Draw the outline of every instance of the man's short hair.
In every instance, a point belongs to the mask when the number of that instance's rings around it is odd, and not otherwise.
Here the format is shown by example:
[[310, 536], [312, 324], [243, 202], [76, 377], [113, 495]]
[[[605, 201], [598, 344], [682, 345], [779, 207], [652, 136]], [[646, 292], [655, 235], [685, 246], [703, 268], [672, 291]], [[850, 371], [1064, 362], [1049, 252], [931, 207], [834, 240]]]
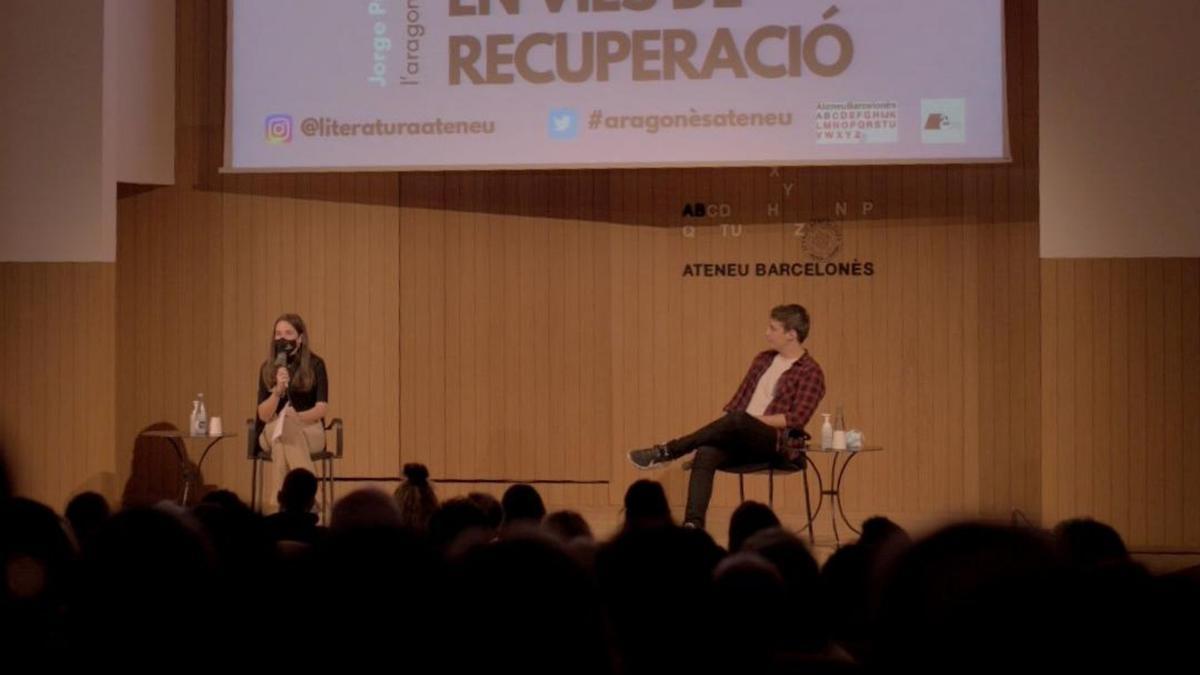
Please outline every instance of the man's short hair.
[[788, 304], [774, 307], [771, 311], [770, 318], [780, 323], [785, 331], [795, 331], [798, 342], [803, 343], [807, 338], [810, 326], [810, 320], [807, 310], [799, 304]]

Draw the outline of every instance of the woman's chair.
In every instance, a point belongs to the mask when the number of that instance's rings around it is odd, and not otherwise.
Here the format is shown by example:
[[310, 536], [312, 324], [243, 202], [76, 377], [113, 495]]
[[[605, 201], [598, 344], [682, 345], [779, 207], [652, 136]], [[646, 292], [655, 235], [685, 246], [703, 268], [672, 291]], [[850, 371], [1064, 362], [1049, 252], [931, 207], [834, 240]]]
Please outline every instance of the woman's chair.
[[[327, 442], [324, 449], [310, 455], [313, 461], [318, 467], [318, 479], [322, 501], [321, 506], [321, 523], [328, 524], [333, 502], [335, 498], [335, 460], [342, 458], [344, 450], [344, 424], [342, 418], [332, 418], [324, 428], [326, 432], [334, 432], [335, 436], [333, 444]], [[247, 455], [252, 464], [251, 508], [261, 513], [264, 496], [262, 483], [266, 468], [260, 469], [260, 463], [272, 461], [271, 453], [259, 445], [259, 429], [255, 418], [246, 419]]]

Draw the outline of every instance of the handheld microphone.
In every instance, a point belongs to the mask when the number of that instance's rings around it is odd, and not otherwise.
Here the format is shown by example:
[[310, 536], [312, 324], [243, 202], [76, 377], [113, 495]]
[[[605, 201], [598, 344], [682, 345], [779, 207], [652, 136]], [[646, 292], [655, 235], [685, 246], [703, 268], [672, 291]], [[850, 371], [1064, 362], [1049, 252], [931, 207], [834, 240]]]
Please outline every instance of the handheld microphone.
[[[277, 374], [279, 367], [286, 367], [288, 359], [288, 351], [280, 346], [277, 341], [276, 353], [274, 361], [275, 371]], [[281, 401], [288, 398], [288, 392], [286, 388], [280, 398]]]

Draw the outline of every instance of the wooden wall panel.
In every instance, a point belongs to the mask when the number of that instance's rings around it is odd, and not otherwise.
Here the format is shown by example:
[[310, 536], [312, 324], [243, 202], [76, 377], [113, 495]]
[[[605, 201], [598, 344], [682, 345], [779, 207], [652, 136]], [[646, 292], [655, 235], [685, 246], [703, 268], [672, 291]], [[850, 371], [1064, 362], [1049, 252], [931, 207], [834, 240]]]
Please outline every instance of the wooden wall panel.
[[596, 243], [605, 240], [606, 225], [587, 220], [581, 206], [595, 194], [589, 173], [538, 172], [522, 174], [403, 174], [400, 225], [402, 403], [400, 410], [403, 462], [420, 461], [439, 468], [436, 474], [453, 479], [605, 480], [609, 464], [594, 461], [610, 452], [608, 409], [612, 393], [603, 374], [608, 368], [606, 293], [598, 289], [597, 275], [607, 275], [607, 251]]
[[1196, 435], [1200, 390], [1195, 384], [1200, 374], [1200, 262], [1195, 259], [1157, 259], [1149, 260], [1041, 260], [1043, 283], [1042, 415], [1046, 422], [1042, 436], [1045, 523], [1050, 524], [1072, 517], [1092, 517], [1114, 525], [1131, 546], [1144, 549], [1194, 549], [1200, 546], [1200, 532], [1195, 519], [1200, 494], [1200, 436]]
[[115, 377], [115, 265], [107, 263], [0, 263], [0, 357], [7, 365], [0, 400], [0, 441], [17, 493], [43, 502], [61, 512], [71, 497], [85, 490], [95, 490], [112, 497], [118, 489], [112, 440], [114, 433], [113, 396]]

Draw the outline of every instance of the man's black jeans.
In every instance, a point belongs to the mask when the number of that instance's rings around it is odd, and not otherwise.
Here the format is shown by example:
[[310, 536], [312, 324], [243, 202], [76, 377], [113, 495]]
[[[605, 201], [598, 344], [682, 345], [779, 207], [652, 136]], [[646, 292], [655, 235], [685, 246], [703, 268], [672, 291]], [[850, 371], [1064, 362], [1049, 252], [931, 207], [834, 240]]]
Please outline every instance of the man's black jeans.
[[745, 412], [731, 412], [690, 434], [666, 443], [671, 458], [677, 458], [696, 450], [692, 466], [684, 522], [703, 528], [712, 493], [715, 471], [719, 468], [758, 462], [770, 462], [777, 458], [777, 430]]

